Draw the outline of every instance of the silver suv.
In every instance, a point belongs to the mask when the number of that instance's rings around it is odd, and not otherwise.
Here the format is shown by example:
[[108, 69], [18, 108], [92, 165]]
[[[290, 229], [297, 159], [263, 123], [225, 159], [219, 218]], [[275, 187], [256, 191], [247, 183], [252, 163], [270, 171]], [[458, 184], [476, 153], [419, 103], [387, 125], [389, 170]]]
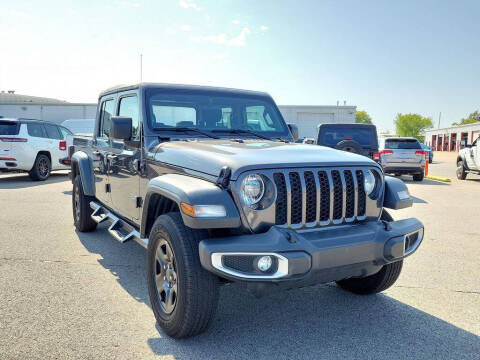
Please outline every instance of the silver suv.
[[425, 152], [420, 143], [416, 138], [404, 137], [392, 137], [380, 139], [379, 149], [380, 151], [380, 163], [385, 173], [399, 176], [404, 174], [413, 175], [413, 181], [422, 181], [424, 177], [425, 161]]

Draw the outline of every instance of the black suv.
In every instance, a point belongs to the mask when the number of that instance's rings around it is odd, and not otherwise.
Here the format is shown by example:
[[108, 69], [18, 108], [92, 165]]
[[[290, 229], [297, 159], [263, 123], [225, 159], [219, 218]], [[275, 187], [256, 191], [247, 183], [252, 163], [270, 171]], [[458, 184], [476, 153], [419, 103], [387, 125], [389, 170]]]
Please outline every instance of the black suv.
[[217, 305], [220, 285], [233, 281], [247, 282], [249, 289], [257, 295], [280, 288], [286, 289], [334, 281], [341, 287], [357, 294], [377, 293], [391, 286], [399, 276], [404, 258], [416, 251], [423, 238], [423, 224], [415, 218], [394, 221], [384, 208], [398, 209], [413, 205], [408, 190], [400, 179], [384, 177], [381, 166], [366, 157], [322, 147], [296, 143], [273, 99], [267, 93], [230, 89], [181, 85], [139, 84], [111, 89], [100, 94], [94, 137], [89, 144], [75, 146], [72, 158], [73, 212], [76, 229], [81, 232], [94, 231], [98, 223], [109, 223], [108, 232], [120, 242], [134, 240], [147, 248], [146, 277], [152, 309], [161, 328], [172, 337], [188, 337], [204, 331], [211, 322]]
[[344, 151], [355, 153], [366, 156], [375, 161], [379, 162], [379, 152], [377, 131], [375, 125], [363, 124], [321, 124], [319, 127], [317, 141], [317, 145], [320, 145], [329, 147]]

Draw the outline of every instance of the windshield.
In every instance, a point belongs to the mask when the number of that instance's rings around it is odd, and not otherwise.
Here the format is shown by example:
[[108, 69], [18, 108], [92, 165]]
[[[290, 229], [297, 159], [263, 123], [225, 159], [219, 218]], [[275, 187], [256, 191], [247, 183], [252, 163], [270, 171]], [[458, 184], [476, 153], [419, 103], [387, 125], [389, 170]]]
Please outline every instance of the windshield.
[[[272, 102], [259, 97], [254, 97], [219, 94], [195, 94], [155, 92], [155, 90], [148, 90], [147, 95], [148, 115], [151, 128], [155, 130], [164, 130], [176, 128], [193, 128], [208, 132], [214, 132], [216, 136], [232, 136], [228, 130], [246, 130], [270, 137], [289, 137], [289, 131], [278, 110]], [[235, 137], [242, 136], [253, 136], [247, 132], [235, 132]], [[199, 135], [192, 132], [192, 136]]]
[[421, 149], [420, 143], [415, 139], [387, 139], [385, 142], [385, 149]]
[[375, 133], [373, 129], [369, 128], [361, 129], [363, 128], [349, 128], [341, 126], [337, 127], [330, 126], [320, 129], [319, 139], [318, 143], [322, 145], [331, 146], [335, 146], [340, 142], [346, 140], [352, 140], [356, 142], [362, 146], [368, 146], [375, 147], [376, 145]]

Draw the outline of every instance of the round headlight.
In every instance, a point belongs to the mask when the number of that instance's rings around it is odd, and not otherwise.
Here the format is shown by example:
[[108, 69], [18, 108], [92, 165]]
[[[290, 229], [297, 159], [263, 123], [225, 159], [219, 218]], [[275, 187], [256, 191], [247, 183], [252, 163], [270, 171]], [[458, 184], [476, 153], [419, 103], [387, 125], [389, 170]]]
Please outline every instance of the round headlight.
[[265, 186], [263, 181], [260, 175], [256, 174], [249, 175], [243, 180], [241, 188], [241, 196], [244, 203], [249, 206], [253, 205], [259, 202], [262, 198], [265, 190]]
[[371, 194], [375, 187], [375, 177], [370, 170], [366, 170], [364, 174], [364, 188], [367, 194], [367, 195]]

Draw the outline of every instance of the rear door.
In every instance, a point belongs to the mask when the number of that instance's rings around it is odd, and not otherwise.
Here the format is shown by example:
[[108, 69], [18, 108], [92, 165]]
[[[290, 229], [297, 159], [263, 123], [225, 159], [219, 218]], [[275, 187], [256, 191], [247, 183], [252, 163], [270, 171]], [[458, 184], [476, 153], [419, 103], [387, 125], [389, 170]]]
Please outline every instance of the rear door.
[[388, 156], [384, 156], [384, 159], [390, 164], [401, 164], [405, 166], [411, 165], [414, 166], [419, 165], [423, 162], [425, 154], [418, 140], [414, 139], [385, 139], [385, 150], [390, 150], [391, 152]]
[[95, 182], [96, 197], [105, 205], [111, 205], [111, 194], [108, 174], [109, 168], [109, 161], [108, 157], [111, 147], [110, 133], [111, 123], [111, 117], [114, 113], [115, 107], [115, 96], [109, 96], [102, 99], [100, 105], [100, 110], [97, 116], [99, 117], [98, 126], [95, 133], [95, 139], [94, 144], [92, 147], [92, 154]]
[[63, 168], [59, 162], [60, 159], [66, 156], [66, 152], [60, 149], [60, 141], [62, 140], [62, 136], [57, 126], [52, 124], [44, 124], [44, 125], [48, 139], [47, 141], [52, 160], [52, 169], [56, 169]]

